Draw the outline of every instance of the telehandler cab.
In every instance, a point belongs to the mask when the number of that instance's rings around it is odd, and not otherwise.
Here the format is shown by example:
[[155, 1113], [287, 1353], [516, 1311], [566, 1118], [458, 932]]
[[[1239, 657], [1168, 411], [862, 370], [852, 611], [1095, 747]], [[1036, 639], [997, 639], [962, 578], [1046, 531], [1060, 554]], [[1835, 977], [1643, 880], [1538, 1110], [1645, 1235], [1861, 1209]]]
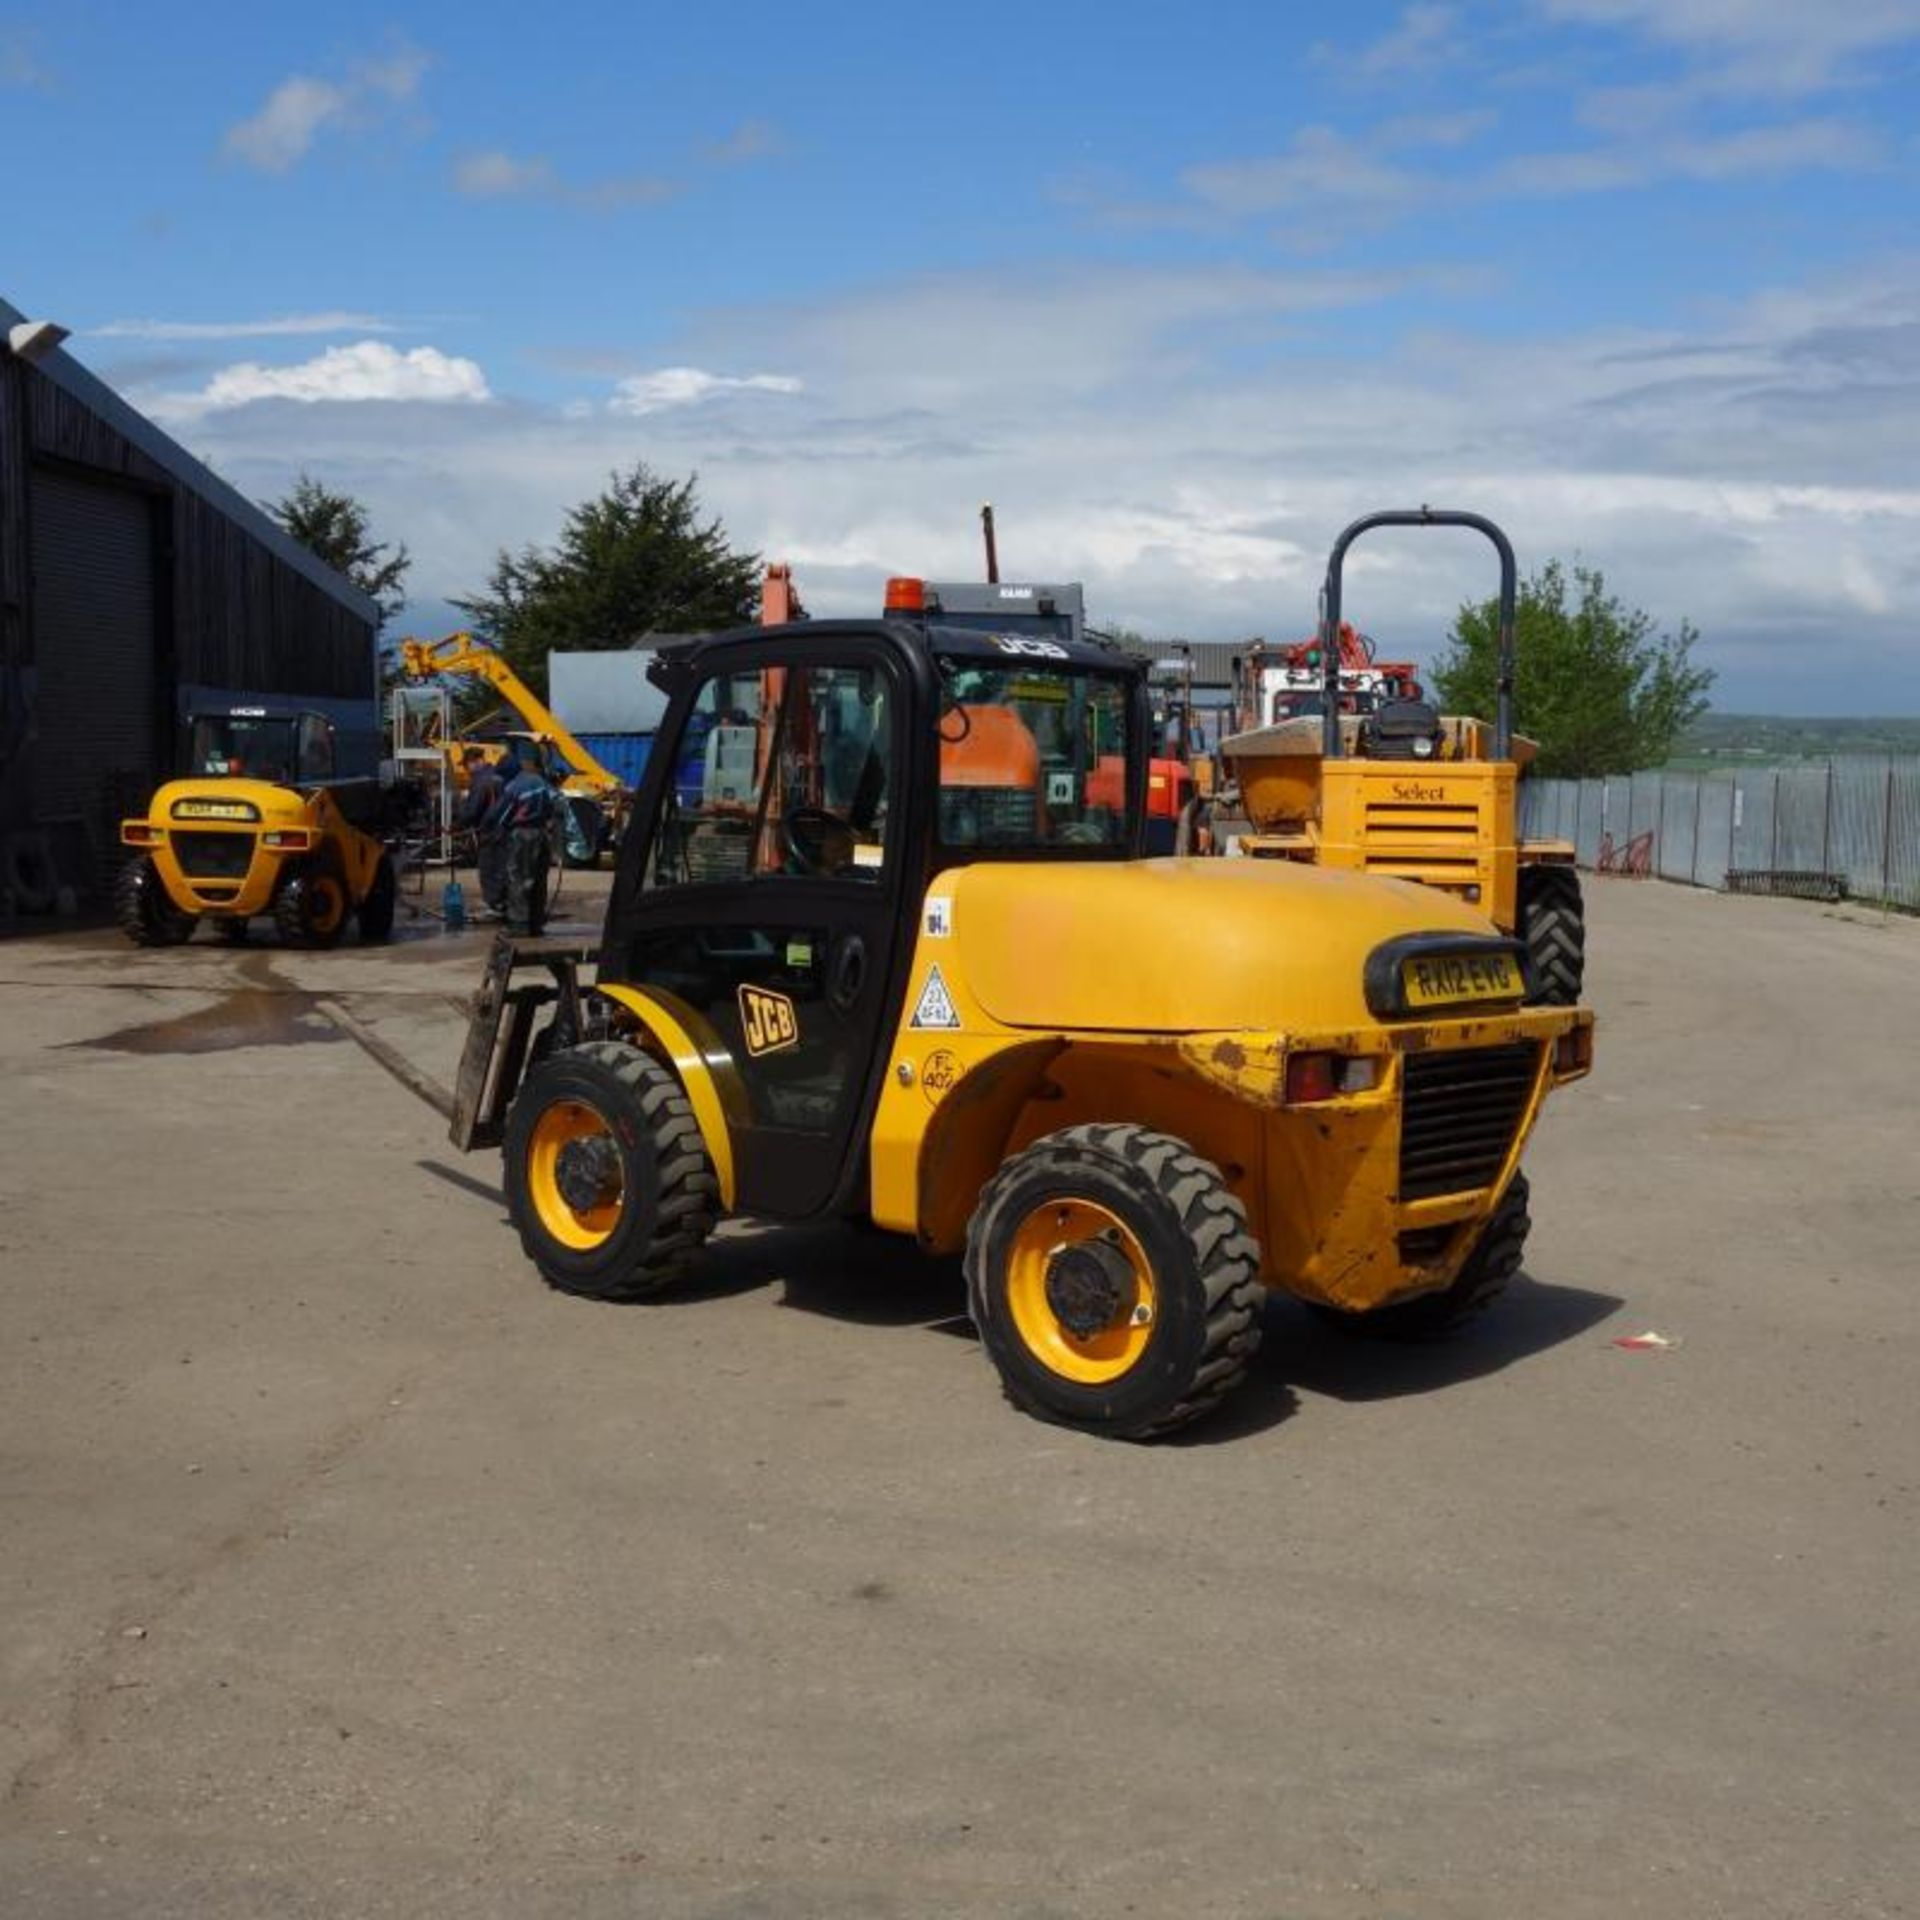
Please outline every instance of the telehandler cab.
[[964, 1258], [972, 1315], [1011, 1400], [1038, 1417], [1129, 1438], [1163, 1434], [1212, 1409], [1242, 1377], [1259, 1341], [1265, 1292], [1289, 1291], [1359, 1328], [1412, 1337], [1441, 1332], [1492, 1298], [1517, 1267], [1529, 1220], [1519, 1154], [1547, 1092], [1589, 1069], [1592, 1015], [1578, 1008], [1525, 1007], [1521, 950], [1470, 906], [1434, 889], [1277, 862], [1140, 858], [1151, 716], [1143, 665], [1099, 643], [883, 621], [820, 621], [696, 640], [662, 652], [650, 670], [672, 698], [619, 858], [598, 952], [552, 939], [495, 944], [458, 1074], [452, 1137], [462, 1149], [503, 1144], [508, 1205], [528, 1256], [555, 1287], [603, 1299], [654, 1294], [688, 1269], [721, 1215], [858, 1217]]

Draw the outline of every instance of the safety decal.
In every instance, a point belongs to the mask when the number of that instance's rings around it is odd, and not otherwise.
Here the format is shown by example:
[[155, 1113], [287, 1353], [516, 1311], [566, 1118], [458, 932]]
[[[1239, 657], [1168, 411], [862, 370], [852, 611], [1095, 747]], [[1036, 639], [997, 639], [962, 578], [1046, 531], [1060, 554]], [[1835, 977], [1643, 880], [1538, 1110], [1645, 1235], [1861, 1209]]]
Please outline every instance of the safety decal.
[[954, 1002], [937, 966], [932, 966], [909, 1025], [917, 1029], [959, 1029], [962, 1023]]
[[743, 984], [737, 990], [744, 1040], [749, 1055], [756, 1057], [796, 1046], [799, 1038], [796, 1009], [792, 1000], [784, 994]]
[[958, 1056], [947, 1048], [939, 1048], [930, 1053], [925, 1060], [920, 1077], [922, 1089], [930, 1105], [937, 1105], [958, 1081], [964, 1070]]
[[925, 902], [924, 923], [924, 932], [927, 938], [942, 939], [950, 937], [952, 930], [952, 901], [950, 896], [929, 896]]

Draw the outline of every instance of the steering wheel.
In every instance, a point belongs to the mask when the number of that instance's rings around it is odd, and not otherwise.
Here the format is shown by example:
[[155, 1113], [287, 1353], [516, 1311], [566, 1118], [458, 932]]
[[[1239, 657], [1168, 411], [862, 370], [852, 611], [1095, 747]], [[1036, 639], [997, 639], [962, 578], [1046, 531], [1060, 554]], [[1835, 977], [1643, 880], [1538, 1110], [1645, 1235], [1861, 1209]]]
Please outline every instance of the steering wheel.
[[852, 863], [857, 836], [852, 824], [841, 816], [818, 806], [800, 806], [783, 813], [779, 826], [786, 853], [804, 872], [824, 875], [838, 872]]

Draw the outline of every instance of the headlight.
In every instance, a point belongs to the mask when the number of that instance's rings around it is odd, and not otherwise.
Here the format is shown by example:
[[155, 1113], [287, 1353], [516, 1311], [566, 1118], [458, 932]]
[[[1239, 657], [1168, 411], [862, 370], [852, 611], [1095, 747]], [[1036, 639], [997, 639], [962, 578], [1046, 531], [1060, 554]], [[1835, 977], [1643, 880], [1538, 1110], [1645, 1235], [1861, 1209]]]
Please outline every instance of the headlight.
[[1434, 741], [1429, 737], [1416, 737], [1411, 743], [1413, 755], [1421, 759], [1432, 757], [1434, 750]]

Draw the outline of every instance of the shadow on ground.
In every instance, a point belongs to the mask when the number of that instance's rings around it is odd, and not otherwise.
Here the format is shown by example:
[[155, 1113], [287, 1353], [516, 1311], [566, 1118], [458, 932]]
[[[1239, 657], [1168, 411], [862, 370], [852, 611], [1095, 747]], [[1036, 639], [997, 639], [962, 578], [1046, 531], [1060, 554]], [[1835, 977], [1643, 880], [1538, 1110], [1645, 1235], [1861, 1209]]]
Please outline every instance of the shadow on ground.
[[1523, 1274], [1486, 1313], [1447, 1339], [1429, 1345], [1399, 1344], [1347, 1331], [1288, 1299], [1270, 1305], [1265, 1339], [1256, 1372], [1297, 1389], [1355, 1403], [1426, 1393], [1495, 1373], [1585, 1334], [1622, 1306], [1620, 1298], [1586, 1289], [1544, 1282]]

